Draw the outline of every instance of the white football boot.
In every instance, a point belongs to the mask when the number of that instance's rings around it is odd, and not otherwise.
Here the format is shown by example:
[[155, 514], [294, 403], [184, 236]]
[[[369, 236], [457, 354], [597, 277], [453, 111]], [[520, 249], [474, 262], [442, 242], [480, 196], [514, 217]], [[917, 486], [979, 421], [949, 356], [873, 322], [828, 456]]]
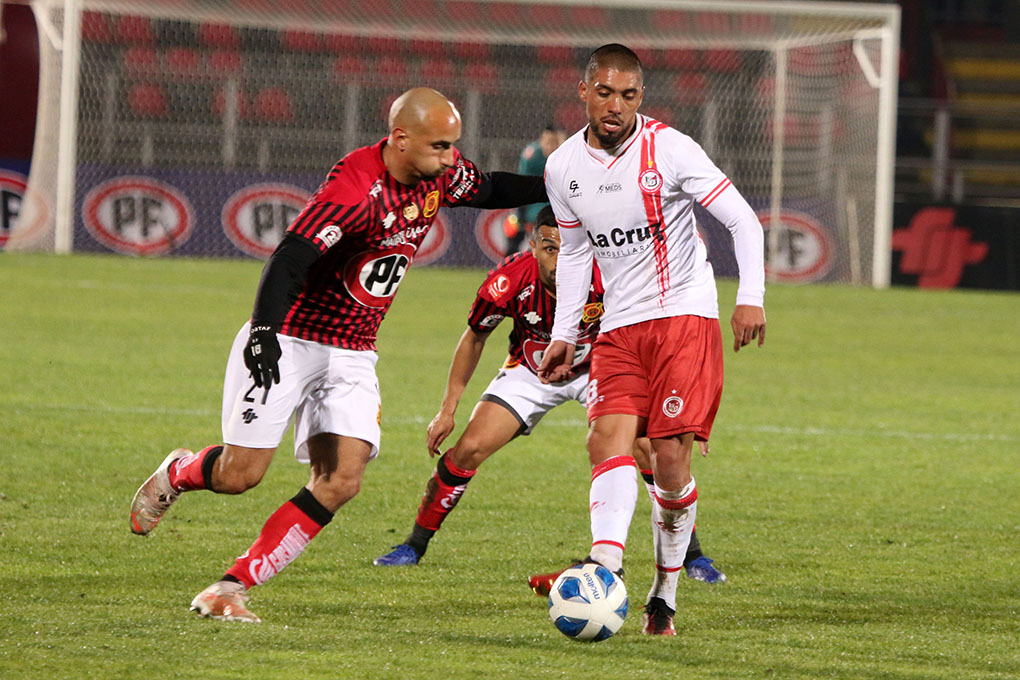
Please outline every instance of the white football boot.
[[165, 512], [180, 496], [182, 492], [174, 489], [170, 485], [168, 472], [169, 466], [179, 459], [192, 454], [190, 450], [183, 448], [179, 448], [172, 451], [163, 461], [153, 474], [143, 483], [134, 496], [131, 507], [130, 520], [131, 532], [140, 535], [146, 535], [156, 526]]
[[246, 604], [249, 598], [244, 585], [230, 581], [220, 581], [211, 585], [196, 596], [193, 600], [190, 608], [201, 616], [218, 620], [260, 623], [261, 619], [247, 609]]

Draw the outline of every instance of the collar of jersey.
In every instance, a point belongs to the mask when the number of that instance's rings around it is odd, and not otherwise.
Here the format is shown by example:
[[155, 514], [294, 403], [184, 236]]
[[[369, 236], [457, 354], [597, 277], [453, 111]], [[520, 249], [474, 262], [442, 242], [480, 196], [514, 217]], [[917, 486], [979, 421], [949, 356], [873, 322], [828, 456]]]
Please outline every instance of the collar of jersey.
[[608, 169], [620, 158], [623, 157], [632, 146], [640, 134], [644, 127], [644, 117], [638, 114], [636, 120], [635, 128], [631, 136], [617, 147], [615, 152], [611, 153], [605, 150], [593, 148], [587, 141], [587, 133], [590, 126], [585, 128], [582, 139], [585, 148], [589, 156], [594, 160]]

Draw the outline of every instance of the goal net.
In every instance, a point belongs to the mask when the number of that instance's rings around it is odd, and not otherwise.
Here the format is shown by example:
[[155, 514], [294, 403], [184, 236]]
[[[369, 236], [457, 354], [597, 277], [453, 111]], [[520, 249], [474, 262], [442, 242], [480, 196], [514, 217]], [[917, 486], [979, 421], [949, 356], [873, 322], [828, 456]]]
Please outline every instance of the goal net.
[[[779, 281], [824, 281], [888, 285], [899, 9], [890, 5], [752, 1], [394, 0], [32, 0], [40, 30], [41, 65], [39, 117], [33, 165], [18, 219], [7, 235], [5, 247], [155, 255], [266, 257], [331, 165], [348, 151], [383, 138], [388, 104], [407, 87], [429, 85], [449, 96], [463, 112], [461, 151], [485, 170], [516, 170], [522, 150], [550, 123], [572, 134], [587, 122], [575, 90], [589, 51], [606, 42], [623, 42], [640, 54], [647, 74], [643, 113], [672, 125], [697, 140], [756, 209], [767, 232], [768, 276]], [[486, 267], [504, 254], [507, 212], [443, 210], [415, 263]], [[717, 274], [736, 275], [729, 236], [705, 213], [699, 219]]]

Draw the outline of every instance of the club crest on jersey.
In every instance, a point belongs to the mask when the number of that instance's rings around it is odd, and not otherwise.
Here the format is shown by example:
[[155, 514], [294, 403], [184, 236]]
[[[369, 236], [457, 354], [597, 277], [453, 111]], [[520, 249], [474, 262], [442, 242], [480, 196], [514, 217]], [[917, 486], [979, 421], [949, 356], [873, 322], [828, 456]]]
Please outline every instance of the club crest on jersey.
[[583, 309], [582, 322], [589, 323], [596, 321], [604, 314], [604, 305], [600, 302], [596, 303], [590, 303], [585, 305]]
[[439, 190], [433, 190], [426, 195], [424, 206], [424, 217], [428, 219], [435, 215], [438, 209], [439, 203]]
[[510, 282], [507, 276], [501, 274], [494, 280], [490, 283], [487, 289], [490, 295], [493, 299], [497, 299], [507, 292], [510, 287]]
[[663, 182], [661, 174], [654, 168], [648, 168], [639, 175], [639, 182], [641, 190], [645, 193], [652, 194], [658, 192], [662, 186]]
[[663, 413], [670, 418], [676, 418], [682, 411], [684, 404], [683, 400], [679, 397], [675, 396], [675, 390], [673, 395], [665, 399], [662, 406]]
[[403, 209], [403, 216], [405, 220], [410, 221], [417, 219], [420, 213], [418, 206], [413, 202], [406, 205]]
[[323, 243], [328, 248], [329, 248], [336, 244], [342, 237], [342, 231], [340, 227], [336, 225], [328, 225], [317, 233], [313, 240], [317, 240]]

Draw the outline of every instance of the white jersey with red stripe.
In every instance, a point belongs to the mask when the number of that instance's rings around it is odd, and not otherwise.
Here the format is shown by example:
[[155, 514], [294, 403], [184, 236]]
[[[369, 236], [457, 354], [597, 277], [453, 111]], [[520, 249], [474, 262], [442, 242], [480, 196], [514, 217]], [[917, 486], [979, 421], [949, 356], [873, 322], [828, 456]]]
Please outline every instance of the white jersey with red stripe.
[[546, 165], [546, 187], [560, 229], [561, 245], [557, 269], [557, 308], [552, 339], [573, 342], [588, 289], [593, 257], [599, 263], [605, 288], [603, 332], [651, 319], [685, 315], [719, 318], [718, 302], [712, 266], [707, 259], [707, 250], [698, 232], [694, 212], [695, 201], [717, 218], [733, 235], [740, 279], [736, 304], [763, 306], [764, 288], [763, 231], [753, 210], [694, 140], [663, 123], [638, 115], [635, 132], [611, 153], [591, 147], [586, 140], [587, 128], [572, 136], [551, 155]]

